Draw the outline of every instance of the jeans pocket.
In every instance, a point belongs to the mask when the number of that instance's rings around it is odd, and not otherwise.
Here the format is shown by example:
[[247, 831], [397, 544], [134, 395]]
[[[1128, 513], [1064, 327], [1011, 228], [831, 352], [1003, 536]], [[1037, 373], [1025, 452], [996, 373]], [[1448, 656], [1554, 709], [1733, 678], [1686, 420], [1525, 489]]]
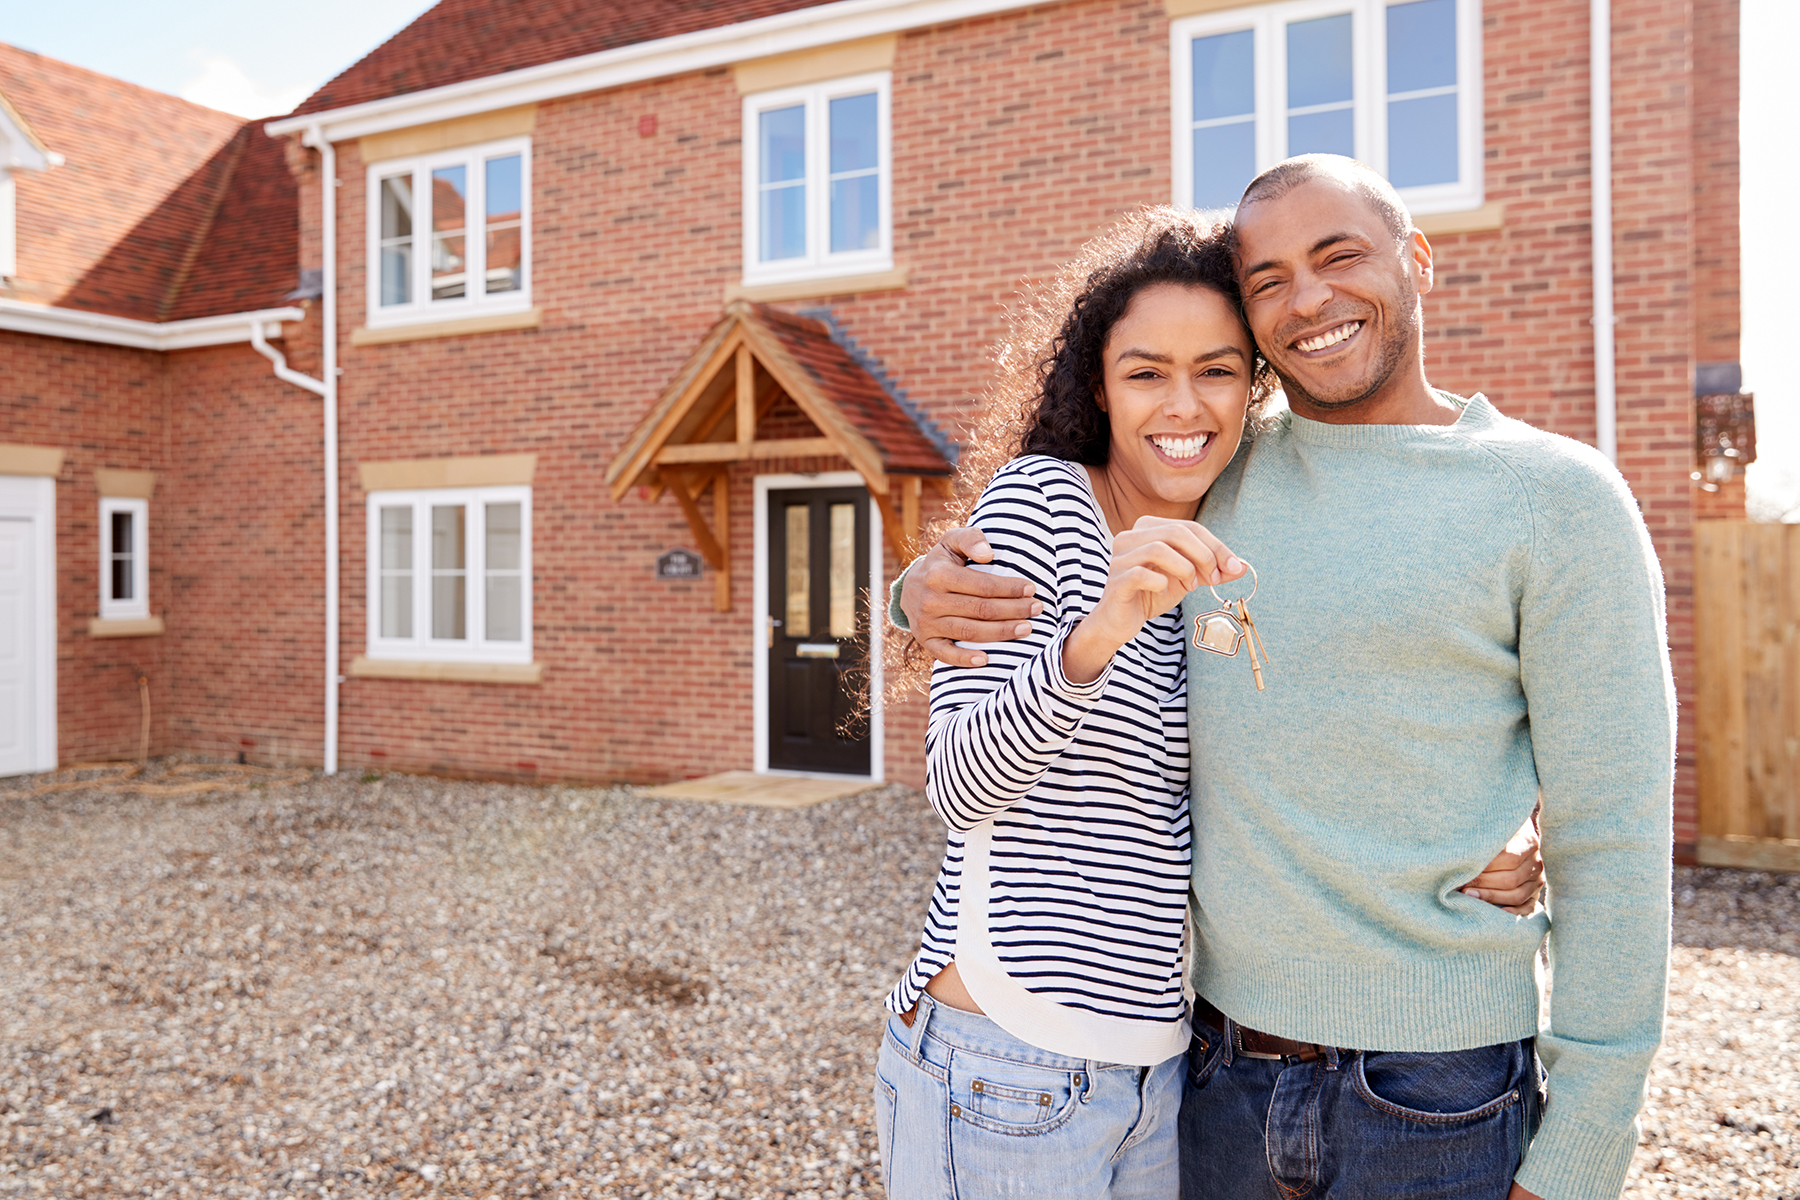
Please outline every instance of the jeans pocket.
[[1196, 1021], [1186, 1057], [1187, 1087], [1192, 1091], [1204, 1088], [1223, 1060], [1223, 1035]]
[[1368, 1105], [1391, 1116], [1438, 1126], [1475, 1122], [1523, 1102], [1523, 1089], [1536, 1081], [1525, 1077], [1531, 1060], [1528, 1042], [1522, 1056], [1520, 1043], [1506, 1043], [1463, 1051], [1441, 1052], [1358, 1052], [1350, 1074], [1356, 1094]]
[[989, 1131], [1017, 1136], [1032, 1136], [1048, 1132], [1065, 1122], [1079, 1101], [1080, 1088], [1085, 1081], [1082, 1073], [1011, 1062], [996, 1058], [970, 1055], [952, 1060], [949, 1082], [952, 1116]]

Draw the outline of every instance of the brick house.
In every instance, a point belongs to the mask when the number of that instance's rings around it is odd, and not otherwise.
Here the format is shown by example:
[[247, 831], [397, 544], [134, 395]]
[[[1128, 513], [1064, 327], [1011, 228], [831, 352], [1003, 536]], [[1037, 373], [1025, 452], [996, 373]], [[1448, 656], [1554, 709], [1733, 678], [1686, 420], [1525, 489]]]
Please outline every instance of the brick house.
[[[1737, 0], [1522, 0], [835, 0], [745, 0], [653, 5], [444, 0], [282, 119], [249, 125], [16, 51], [0, 51], [0, 132], [11, 151], [17, 253], [0, 306], [7, 425], [0, 442], [1, 503], [38, 514], [41, 593], [54, 581], [54, 663], [21, 676], [56, 706], [18, 770], [135, 752], [146, 710], [152, 749], [531, 779], [666, 779], [730, 768], [821, 770], [920, 781], [923, 705], [876, 706], [865, 725], [845, 724], [845, 697], [868, 685], [866, 588], [880, 594], [947, 493], [958, 436], [1021, 277], [1042, 277], [1117, 213], [1144, 203], [1227, 203], [1256, 169], [1302, 149], [1343, 150], [1381, 167], [1402, 189], [1436, 248], [1439, 286], [1426, 303], [1432, 381], [1615, 453], [1647, 516], [1667, 573], [1677, 685], [1691, 701], [1693, 521], [1742, 511], [1741, 480], [1705, 492], [1692, 476], [1695, 378], [1726, 377], [1737, 357]], [[1692, 730], [1683, 723], [1677, 805], [1678, 850], [1695, 841]], [[137, 609], [113, 601], [119, 560], [146, 574]], [[46, 214], [77, 200], [93, 230], [83, 242]], [[138, 208], [109, 207], [110, 172], [130, 172]], [[150, 106], [159, 137], [182, 130], [180, 145], [142, 153]], [[1588, 164], [1610, 143], [1612, 170], [1596, 186]], [[1590, 27], [1611, 21], [1596, 76]]]

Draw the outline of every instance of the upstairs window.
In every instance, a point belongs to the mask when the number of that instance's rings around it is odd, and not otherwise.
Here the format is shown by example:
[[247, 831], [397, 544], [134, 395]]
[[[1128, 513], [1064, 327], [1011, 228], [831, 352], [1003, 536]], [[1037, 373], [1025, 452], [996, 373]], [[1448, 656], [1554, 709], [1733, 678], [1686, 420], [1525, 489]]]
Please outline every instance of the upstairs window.
[[1292, 155], [1320, 152], [1352, 156], [1384, 172], [1416, 215], [1478, 208], [1483, 203], [1480, 17], [1475, 0], [1292, 0], [1183, 19], [1171, 24], [1176, 203], [1201, 208], [1231, 207], [1255, 174]]
[[100, 500], [100, 579], [99, 616], [103, 619], [140, 619], [149, 617], [148, 592], [148, 502], [143, 499], [105, 497]]
[[369, 167], [370, 259], [369, 324], [378, 325], [529, 308], [530, 151], [528, 138], [511, 140], [410, 159], [377, 163]]
[[531, 663], [530, 489], [526, 486], [369, 493], [368, 502], [369, 589], [368, 658], [422, 661]]
[[884, 72], [750, 96], [744, 99], [744, 213], [745, 283], [756, 283], [866, 273], [892, 267], [891, 248], [889, 74]]

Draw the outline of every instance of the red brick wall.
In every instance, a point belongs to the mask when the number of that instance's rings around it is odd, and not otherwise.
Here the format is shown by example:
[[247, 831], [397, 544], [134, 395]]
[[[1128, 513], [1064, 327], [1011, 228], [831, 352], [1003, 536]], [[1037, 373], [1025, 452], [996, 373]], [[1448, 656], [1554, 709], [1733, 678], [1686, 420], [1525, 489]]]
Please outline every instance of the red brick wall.
[[56, 562], [58, 758], [60, 762], [133, 759], [139, 755], [143, 707], [138, 679], [149, 680], [152, 755], [170, 750], [173, 685], [167, 637], [91, 638], [87, 630], [99, 606], [99, 497], [94, 474], [96, 467], [158, 471], [157, 488], [149, 503], [150, 556], [149, 601], [151, 614], [164, 615], [170, 607], [172, 509], [166, 471], [170, 432], [166, 418], [166, 372], [161, 355], [145, 351], [0, 331], [0, 427], [4, 441], [58, 447], [67, 452], [56, 485]]

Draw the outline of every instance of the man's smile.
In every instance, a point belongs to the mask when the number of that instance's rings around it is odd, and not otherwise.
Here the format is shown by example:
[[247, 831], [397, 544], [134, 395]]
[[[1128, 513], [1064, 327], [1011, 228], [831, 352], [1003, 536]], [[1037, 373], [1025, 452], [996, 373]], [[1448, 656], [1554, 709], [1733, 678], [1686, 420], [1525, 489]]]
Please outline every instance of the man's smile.
[[1297, 350], [1307, 354], [1316, 354], [1333, 348], [1350, 339], [1362, 329], [1365, 323], [1361, 320], [1347, 322], [1319, 334], [1294, 341], [1290, 344]]

